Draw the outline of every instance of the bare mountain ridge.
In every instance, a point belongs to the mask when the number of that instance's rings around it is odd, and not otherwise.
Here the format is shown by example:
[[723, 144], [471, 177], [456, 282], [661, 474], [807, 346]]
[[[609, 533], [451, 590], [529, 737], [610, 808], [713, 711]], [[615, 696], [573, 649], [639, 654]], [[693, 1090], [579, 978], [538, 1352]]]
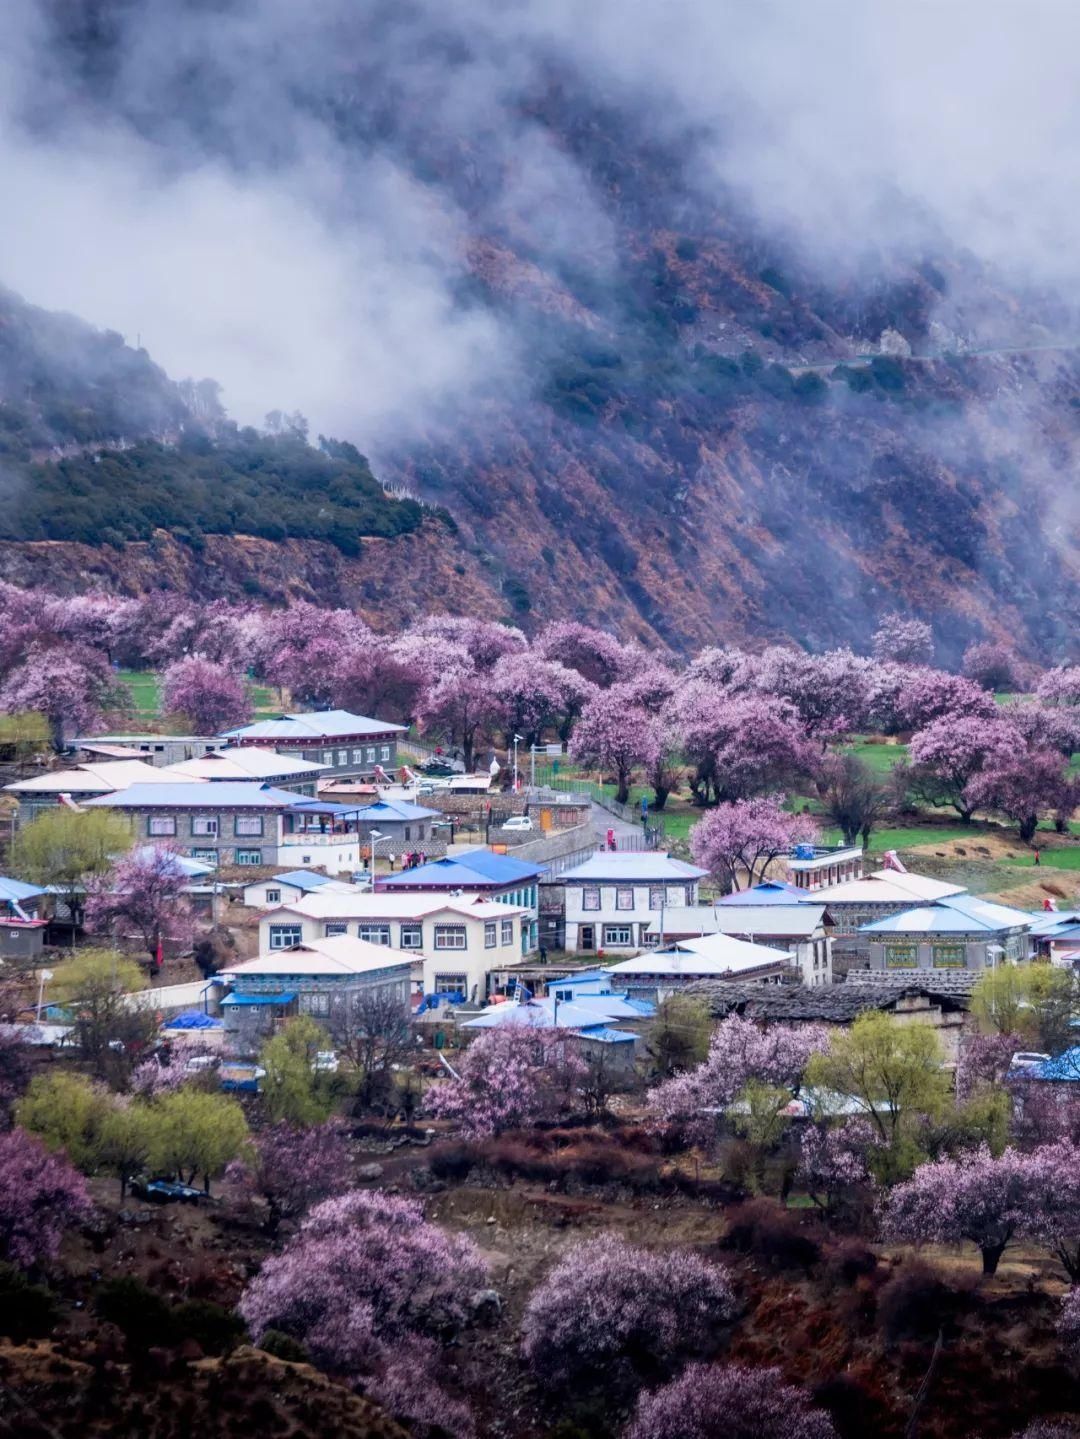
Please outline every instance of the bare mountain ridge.
[[[482, 375], [464, 402], [418, 409], [402, 433], [352, 434], [385, 486], [448, 510], [457, 527], [386, 539], [340, 561], [294, 536], [262, 570], [273, 598], [295, 589], [334, 601], [360, 593], [387, 628], [407, 616], [405, 606], [483, 607], [528, 626], [554, 616], [575, 617], [685, 650], [709, 643], [791, 638], [814, 648], [865, 643], [884, 610], [910, 610], [933, 621], [943, 659], [956, 659], [973, 636], [1000, 636], [1042, 660], [1068, 656], [1080, 606], [1075, 485], [1080, 414], [1079, 355], [1043, 347], [1080, 335], [1074, 316], [1051, 295], [1018, 292], [926, 225], [923, 251], [868, 249], [857, 261], [814, 258], [806, 246], [767, 228], [709, 163], [713, 138], [656, 113], [624, 86], [599, 87], [562, 57], [509, 75], [505, 136], [462, 106], [439, 106], [483, 50], [482, 27], [430, 29], [424, 4], [381, 7], [339, 20], [333, 66], [311, 64], [317, 35], [289, 73], [289, 105], [263, 111], [257, 139], [242, 131], [219, 83], [224, 51], [189, 43], [180, 63], [152, 29], [124, 49], [137, 16], [115, 0], [95, 0], [93, 27], [81, 7], [56, 0], [55, 68], [75, 97], [161, 146], [187, 146], [243, 173], [276, 173], [300, 154], [299, 116], [354, 162], [385, 156], [421, 190], [455, 208], [458, 314], [488, 319], [512, 340], [504, 376]], [[167, 569], [172, 581], [219, 594], [264, 583], [248, 569], [244, 542], [220, 536]], [[87, 578], [86, 559], [12, 534], [0, 566], [54, 585], [58, 565]], [[129, 541], [101, 554], [97, 579], [137, 589], [151, 568]], [[526, 141], [554, 157], [546, 208], [522, 188]], [[277, 82], [254, 63], [264, 38], [248, 26], [238, 85]], [[183, 3], [172, 12], [191, 38], [205, 31], [205, 11]], [[278, 44], [273, 65], [293, 63]]]

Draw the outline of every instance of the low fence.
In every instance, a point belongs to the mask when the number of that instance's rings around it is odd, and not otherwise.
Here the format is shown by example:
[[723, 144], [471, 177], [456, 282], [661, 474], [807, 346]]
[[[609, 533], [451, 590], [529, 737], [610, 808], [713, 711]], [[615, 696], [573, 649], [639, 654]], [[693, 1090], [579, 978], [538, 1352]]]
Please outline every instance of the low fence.
[[210, 981], [201, 980], [183, 984], [146, 989], [126, 996], [127, 1003], [134, 1009], [148, 1009], [165, 1012], [170, 1011], [178, 1012], [182, 1010], [194, 1008], [204, 1008], [204, 993]]
[[[563, 777], [554, 774], [546, 778], [543, 786], [538, 786], [534, 793], [542, 793], [546, 790], [553, 795], [572, 795], [583, 798], [587, 797], [607, 812], [626, 823], [641, 826], [641, 807], [620, 803], [597, 782], [574, 777]], [[655, 829], [662, 838], [664, 832], [663, 819], [650, 819], [650, 827]]]

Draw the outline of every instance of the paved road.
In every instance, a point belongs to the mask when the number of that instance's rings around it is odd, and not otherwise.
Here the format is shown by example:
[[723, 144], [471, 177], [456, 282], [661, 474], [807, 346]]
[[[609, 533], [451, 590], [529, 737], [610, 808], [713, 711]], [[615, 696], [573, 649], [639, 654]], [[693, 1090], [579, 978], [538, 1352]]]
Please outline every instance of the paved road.
[[640, 847], [640, 840], [642, 833], [642, 827], [620, 819], [594, 801], [592, 803], [592, 822], [597, 835], [598, 843], [605, 844], [608, 830], [613, 830], [616, 842], [616, 848], [630, 848], [621, 841], [632, 836], [638, 841], [634, 848]]

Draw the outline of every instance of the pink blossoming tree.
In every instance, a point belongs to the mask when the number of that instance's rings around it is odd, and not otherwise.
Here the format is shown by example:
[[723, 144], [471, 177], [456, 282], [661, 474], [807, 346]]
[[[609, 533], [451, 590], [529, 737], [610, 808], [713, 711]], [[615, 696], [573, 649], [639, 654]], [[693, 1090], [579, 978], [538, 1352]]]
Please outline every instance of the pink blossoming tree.
[[304, 1343], [318, 1363], [337, 1373], [358, 1377], [377, 1369], [394, 1347], [419, 1336], [439, 1336], [461, 1327], [468, 1318], [470, 1296], [486, 1281], [486, 1267], [473, 1241], [426, 1221], [419, 1202], [382, 1193], [355, 1190], [316, 1204], [282, 1252], [268, 1259], [243, 1293], [239, 1308], [257, 1342], [272, 1327]]
[[237, 727], [249, 722], [253, 712], [250, 698], [243, 680], [223, 666], [203, 658], [191, 657], [176, 661], [168, 666], [162, 675], [162, 704], [169, 715], [182, 716], [199, 735], [215, 735], [226, 729]]
[[227, 1172], [227, 1178], [242, 1185], [265, 1202], [267, 1209], [267, 1228], [272, 1235], [276, 1233], [283, 1219], [297, 1217], [314, 1205], [347, 1191], [352, 1183], [352, 1164], [345, 1128], [337, 1121], [331, 1121], [301, 1129], [282, 1122], [263, 1130], [254, 1138], [245, 1157], [234, 1162]]
[[164, 944], [179, 948], [190, 946], [194, 935], [194, 917], [185, 892], [189, 881], [180, 864], [178, 854], [165, 846], [146, 845], [133, 851], [118, 861], [99, 882], [86, 904], [86, 923], [93, 931], [113, 933], [119, 940], [134, 936], [152, 964], [160, 963]]
[[965, 823], [970, 823], [974, 808], [968, 793], [972, 781], [989, 767], [1008, 766], [1025, 753], [1025, 746], [1018, 732], [1000, 718], [950, 714], [935, 720], [912, 736], [909, 752], [913, 764], [909, 785], [922, 798], [935, 805], [953, 807]]
[[821, 655], [811, 655], [799, 649], [778, 646], [767, 649], [758, 659], [753, 680], [755, 689], [790, 701], [807, 733], [823, 741], [864, 727], [868, 715], [872, 662], [847, 650], [832, 651]]
[[692, 784], [699, 801], [726, 802], [746, 798], [780, 787], [797, 776], [813, 772], [820, 748], [809, 742], [789, 701], [759, 695], [722, 693], [702, 680], [682, 685], [670, 704], [671, 721], [694, 768]]
[[811, 1055], [828, 1048], [829, 1036], [824, 1026], [817, 1025], [760, 1027], [751, 1020], [732, 1015], [715, 1027], [706, 1060], [700, 1065], [664, 1081], [648, 1092], [647, 1105], [655, 1122], [681, 1125], [691, 1137], [706, 1142], [716, 1135], [718, 1113], [728, 1107], [751, 1081], [796, 1092]]
[[455, 1122], [463, 1136], [476, 1139], [489, 1137], [508, 1129], [528, 1127], [555, 1116], [571, 1103], [576, 1090], [584, 1078], [587, 1068], [572, 1048], [566, 1032], [527, 1023], [506, 1023], [481, 1033], [454, 1064], [459, 1078], [441, 1081], [425, 1095], [425, 1106], [429, 1114]]
[[477, 670], [470, 659], [454, 656], [436, 681], [423, 692], [419, 701], [417, 718], [422, 731], [427, 736], [444, 738], [450, 746], [460, 748], [466, 772], [473, 770], [479, 739], [488, 727], [494, 709], [489, 676]]
[[920, 1244], [973, 1242], [981, 1251], [984, 1275], [993, 1275], [1007, 1246], [1014, 1238], [1029, 1231], [1038, 1188], [1031, 1158], [1010, 1147], [996, 1158], [985, 1147], [919, 1166], [910, 1179], [891, 1190], [884, 1216], [885, 1234], [891, 1239]]
[[576, 725], [570, 745], [570, 754], [581, 764], [614, 775], [616, 783], [616, 801], [624, 804], [628, 801], [633, 770], [641, 765], [652, 770], [664, 748], [663, 736], [657, 720], [629, 696], [621, 684], [600, 691], [586, 704]]
[[608, 1235], [576, 1245], [552, 1269], [530, 1297], [522, 1322], [522, 1347], [525, 1358], [538, 1373], [566, 1384], [579, 1374], [598, 1371], [617, 1357], [625, 1357], [640, 1373], [675, 1364], [679, 1358], [699, 1352], [715, 1341], [716, 1328], [732, 1320], [738, 1305], [726, 1269], [689, 1252], [677, 1251], [658, 1254], [633, 1246], [617, 1236]]
[[993, 692], [1015, 690], [1023, 684], [1022, 666], [1014, 651], [1004, 644], [992, 640], [971, 643], [965, 651], [961, 666], [961, 674], [986, 690]]
[[728, 1439], [835, 1439], [835, 1430], [827, 1414], [812, 1406], [807, 1392], [786, 1383], [780, 1370], [694, 1363], [678, 1378], [641, 1396], [634, 1417], [624, 1432], [624, 1439]]
[[1063, 756], [1055, 751], [1044, 750], [1017, 754], [1010, 758], [995, 758], [968, 783], [964, 800], [974, 808], [995, 811], [1016, 825], [1021, 841], [1029, 842], [1034, 838], [1041, 812], [1073, 809], [1074, 800]]
[[92, 1205], [85, 1181], [62, 1153], [52, 1153], [38, 1140], [19, 1127], [0, 1135], [0, 1256], [22, 1267], [29, 1268], [56, 1257], [65, 1231], [87, 1220], [92, 1211]]
[[1043, 675], [1036, 689], [1036, 695], [1042, 704], [1056, 706], [1080, 706], [1080, 665], [1067, 665], [1051, 669]]
[[696, 862], [710, 872], [727, 892], [752, 886], [764, 878], [768, 865], [798, 842], [814, 842], [820, 833], [810, 816], [787, 813], [776, 798], [754, 798], [719, 805], [694, 825], [690, 833], [691, 852]]
[[68, 735], [90, 731], [106, 713], [122, 714], [131, 709], [131, 691], [117, 680], [103, 653], [86, 647], [67, 643], [46, 644], [34, 640], [25, 650], [21, 661], [10, 670], [0, 688], [0, 713], [38, 711], [48, 719], [56, 747], [61, 748]]
[[879, 660], [915, 665], [927, 665], [933, 660], [934, 648], [933, 634], [930, 625], [913, 618], [907, 618], [895, 613], [884, 615], [872, 639], [873, 655]]
[[834, 1127], [817, 1124], [807, 1127], [802, 1139], [796, 1182], [804, 1188], [815, 1204], [826, 1209], [834, 1209], [856, 1191], [873, 1189], [875, 1182], [869, 1162], [872, 1152], [882, 1147], [883, 1142], [877, 1130], [866, 1120], [856, 1118]]

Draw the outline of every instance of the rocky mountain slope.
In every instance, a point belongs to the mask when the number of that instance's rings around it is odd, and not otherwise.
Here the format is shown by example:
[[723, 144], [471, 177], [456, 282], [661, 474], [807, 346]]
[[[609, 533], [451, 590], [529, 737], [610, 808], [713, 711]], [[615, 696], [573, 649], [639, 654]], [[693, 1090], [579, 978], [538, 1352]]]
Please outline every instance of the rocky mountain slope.
[[[1080, 352], [1051, 346], [1080, 338], [1072, 316], [1045, 294], [1020, 294], [942, 237], [915, 256], [878, 252], [826, 268], [754, 218], [735, 189], [701, 179], [707, 153], [693, 129], [651, 124], [616, 87], [602, 94], [564, 64], [522, 80], [512, 102], [517, 123], [562, 163], [548, 206], [570, 230], [552, 241], [553, 219], [512, 188], [517, 156], [468, 119], [437, 125], [409, 79], [418, 69], [387, 73], [388, 36], [403, 42], [422, 5], [374, 9], [368, 20], [341, 21], [338, 64], [291, 75], [289, 128], [270, 115], [257, 154], [239, 153], [235, 115], [217, 97], [214, 65], [190, 45], [174, 72], [143, 34], [138, 64], [162, 72], [169, 124], [124, 86], [126, 7], [96, 0], [92, 27], [78, 6], [54, 3], [61, 60], [74, 94], [163, 145], [184, 137], [224, 163], [279, 165], [295, 159], [297, 114], [321, 128], [343, 155], [391, 154], [402, 174], [456, 208], [462, 273], [454, 303], [512, 338], [513, 361], [501, 382], [480, 382], [467, 404], [424, 409], [401, 433], [353, 434], [383, 483], [452, 514], [456, 530], [398, 514], [367, 530], [387, 538], [353, 558], [332, 555], [334, 536], [293, 532], [252, 566], [249, 541], [217, 538], [189, 556], [150, 536], [47, 532], [53, 540], [118, 541], [96, 554], [41, 545], [41, 527], [9, 520], [0, 573], [56, 585], [64, 571], [134, 589], [156, 577], [146, 546], [166, 545], [172, 582], [230, 594], [238, 586], [359, 598], [389, 626], [419, 605], [493, 609], [526, 625], [553, 616], [576, 617], [679, 648], [789, 636], [812, 647], [865, 642], [883, 611], [907, 609], [933, 621], [946, 662], [977, 635], [1003, 636], [1034, 657], [1063, 658], [1080, 617], [1080, 565], [1073, 477], [1080, 457]], [[34, 459], [45, 442], [69, 446], [221, 426], [215, 388], [171, 385], [144, 357], [103, 336], [89, 372], [105, 376], [102, 401], [38, 344], [31, 367], [61, 398], [34, 410]], [[445, 84], [468, 71], [475, 35], [444, 32], [431, 42]], [[29, 394], [26, 357], [6, 363], [0, 307], [0, 418]], [[53, 509], [63, 512], [62, 492], [96, 484], [91, 466], [47, 472]], [[587, 190], [593, 237], [571, 226], [571, 176]], [[182, 544], [189, 526], [162, 522]]]

